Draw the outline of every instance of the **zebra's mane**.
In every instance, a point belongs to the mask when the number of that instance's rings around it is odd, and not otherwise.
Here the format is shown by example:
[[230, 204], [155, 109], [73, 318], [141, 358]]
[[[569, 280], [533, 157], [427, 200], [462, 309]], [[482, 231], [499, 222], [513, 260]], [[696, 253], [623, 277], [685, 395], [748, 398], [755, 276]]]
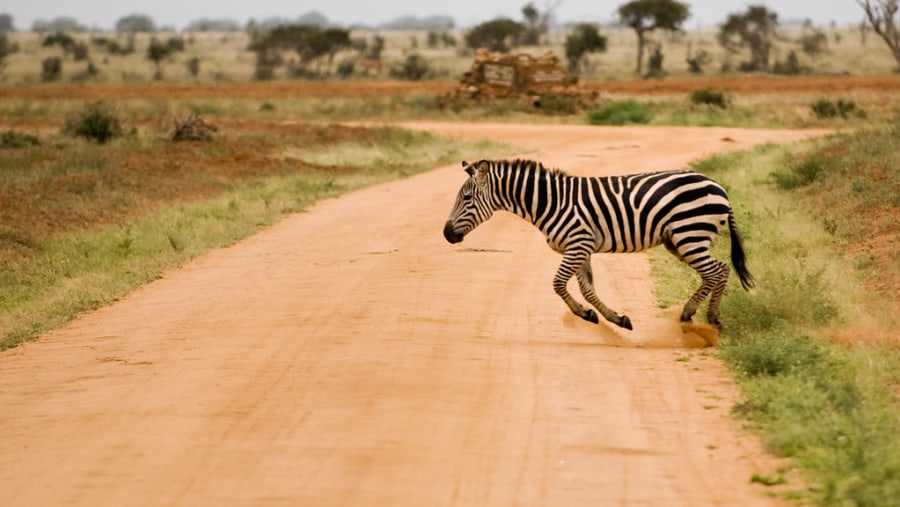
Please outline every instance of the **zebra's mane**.
[[531, 172], [544, 173], [554, 176], [569, 176], [569, 174], [559, 168], [550, 168], [545, 166], [540, 162], [534, 160], [524, 159], [516, 159], [514, 160], [504, 160], [498, 161], [498, 165], [502, 166], [509, 169], [519, 170], [523, 170]]

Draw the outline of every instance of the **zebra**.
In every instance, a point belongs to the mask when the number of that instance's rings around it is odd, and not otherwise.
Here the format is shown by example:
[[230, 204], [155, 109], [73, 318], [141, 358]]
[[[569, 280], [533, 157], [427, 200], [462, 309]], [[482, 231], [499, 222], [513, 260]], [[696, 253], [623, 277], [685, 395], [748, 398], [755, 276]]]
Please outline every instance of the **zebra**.
[[744, 289], [749, 290], [755, 284], [746, 264], [746, 256], [726, 192], [718, 183], [701, 174], [686, 170], [603, 177], [579, 177], [569, 175], [558, 169], [548, 169], [538, 161], [517, 159], [513, 160], [481, 160], [472, 164], [461, 162], [468, 177], [460, 189], [443, 230], [444, 238], [452, 245], [461, 242], [465, 236], [499, 210], [505, 210], [529, 221], [544, 234], [549, 247], [564, 256], [553, 280], [553, 289], [574, 314], [592, 323], [599, 324], [599, 318], [593, 309], [585, 308], [570, 295], [566, 284], [575, 275], [583, 296], [607, 321], [629, 330], [634, 329], [628, 315], [620, 315], [605, 305], [595, 293], [590, 257], [594, 253], [638, 252], [662, 244], [677, 258], [686, 263], [700, 275], [702, 283], [685, 304], [680, 317], [681, 322], [690, 322], [702, 302], [710, 295], [707, 313], [708, 322], [720, 329], [719, 309], [730, 271], [727, 264], [710, 256], [709, 246], [727, 220], [731, 242], [731, 260]]

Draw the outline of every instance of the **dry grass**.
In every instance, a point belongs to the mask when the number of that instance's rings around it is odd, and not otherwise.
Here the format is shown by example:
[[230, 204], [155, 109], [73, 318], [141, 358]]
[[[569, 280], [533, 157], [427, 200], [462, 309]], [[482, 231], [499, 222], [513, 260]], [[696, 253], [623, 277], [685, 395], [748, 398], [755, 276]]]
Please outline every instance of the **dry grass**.
[[[165, 82], [241, 82], [252, 80], [256, 57], [246, 49], [250, 38], [246, 32], [215, 33], [181, 33], [186, 41], [185, 51], [176, 53], [162, 65]], [[782, 36], [774, 45], [771, 56], [772, 62], [784, 60], [790, 50], [797, 50], [801, 64], [813, 74], [834, 75], [847, 73], [855, 75], [878, 75], [890, 73], [897, 66], [885, 44], [872, 34], [863, 45], [856, 28], [823, 29], [828, 38], [827, 51], [814, 58], [801, 52], [797, 41], [803, 30], [799, 27], [782, 27]], [[371, 43], [376, 35], [385, 37], [386, 45], [383, 55], [384, 71], [373, 79], [388, 79], [387, 69], [402, 62], [412, 51], [421, 54], [442, 79], [455, 80], [471, 65], [472, 52], [463, 48], [465, 31], [453, 30], [458, 47], [428, 48], [426, 31], [352, 31], [351, 37], [365, 39]], [[73, 34], [76, 39], [89, 44], [91, 59], [99, 70], [99, 76], [87, 79], [84, 73], [88, 63], [64, 59], [62, 82], [89, 80], [110, 83], [131, 83], [151, 81], [156, 68], [146, 55], [151, 35], [137, 34], [135, 53], [127, 55], [110, 55], [102, 48], [90, 44], [90, 38], [100, 35], [114, 37], [108, 33]], [[746, 54], [727, 52], [717, 44], [714, 29], [690, 29], [682, 34], [671, 35], [657, 34], [654, 41], [662, 44], [665, 56], [664, 68], [670, 78], [694, 77], [688, 70], [686, 59], [689, 51], [705, 50], [712, 57], [703, 74], [716, 77], [727, 64], [736, 69], [739, 62], [748, 59]], [[589, 56], [588, 72], [581, 78], [591, 82], [615, 81], [634, 78], [636, 38], [630, 29], [603, 27], [600, 32], [609, 37], [609, 51]], [[63, 55], [59, 48], [42, 48], [40, 34], [28, 32], [11, 33], [11, 40], [19, 44], [21, 51], [8, 57], [0, 75], [2, 82], [17, 84], [40, 82], [40, 65], [44, 58]], [[568, 30], [561, 28], [551, 32], [544, 46], [516, 48], [515, 51], [538, 55], [550, 50], [564, 59], [564, 45]], [[196, 79], [191, 75], [187, 63], [193, 58], [200, 59], [200, 73]], [[335, 55], [335, 64], [346, 58], [356, 59], [357, 53], [349, 50]], [[177, 34], [162, 33], [155, 35], [164, 40]], [[124, 46], [126, 36], [118, 36], [118, 42]], [[285, 53], [286, 60], [296, 59], [296, 55]], [[285, 78], [282, 70], [275, 74], [277, 79]], [[372, 79], [358, 76], [353, 79]]]

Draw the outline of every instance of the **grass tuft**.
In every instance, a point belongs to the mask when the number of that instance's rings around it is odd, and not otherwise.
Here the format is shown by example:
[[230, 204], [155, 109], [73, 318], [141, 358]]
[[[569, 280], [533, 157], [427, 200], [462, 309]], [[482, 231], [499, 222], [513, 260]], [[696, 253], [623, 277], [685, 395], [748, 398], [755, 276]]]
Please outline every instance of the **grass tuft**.
[[650, 122], [653, 116], [652, 112], [649, 106], [634, 100], [628, 99], [629, 100], [615, 101], [607, 103], [598, 108], [592, 110], [587, 113], [587, 122], [592, 125], [616, 125], [639, 124], [646, 124]]

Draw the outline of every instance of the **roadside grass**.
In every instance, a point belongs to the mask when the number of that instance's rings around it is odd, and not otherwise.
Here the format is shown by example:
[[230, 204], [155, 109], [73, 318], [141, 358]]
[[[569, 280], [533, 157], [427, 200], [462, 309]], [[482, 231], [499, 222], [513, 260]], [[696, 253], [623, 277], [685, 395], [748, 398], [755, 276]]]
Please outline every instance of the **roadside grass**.
[[[137, 287], [210, 250], [232, 244], [289, 214], [301, 211], [316, 201], [370, 185], [411, 175], [488, 149], [487, 144], [440, 138], [427, 133], [388, 128], [360, 129], [320, 127], [324, 132], [311, 134], [312, 142], [296, 145], [289, 154], [279, 153], [271, 143], [253, 147], [252, 137], [236, 144], [214, 142], [183, 147], [143, 138], [115, 141], [101, 147], [85, 142], [57, 141], [57, 146], [49, 151], [33, 148], [16, 149], [2, 164], [0, 193], [65, 186], [65, 191], [45, 193], [46, 198], [29, 204], [35, 208], [8, 211], [74, 220], [53, 227], [42, 222], [46, 229], [17, 230], [0, 226], [0, 251], [4, 251], [0, 273], [0, 350], [8, 349], [65, 324], [81, 313], [114, 302]], [[361, 145], [359, 156], [336, 163], [311, 163], [302, 159], [320, 157], [329, 147], [342, 150]], [[161, 182], [171, 178], [173, 186], [149, 197], [137, 179], [146, 179], [150, 170]], [[156, 148], [168, 152], [166, 165], [186, 165], [187, 171], [159, 175], [166, 167], [152, 165]], [[67, 211], [87, 204], [98, 213], [88, 211], [82, 224]], [[268, 158], [272, 170], [242, 174], [244, 164], [264, 164]], [[367, 158], [376, 145], [393, 157], [373, 162]], [[46, 201], [71, 199], [74, 192], [76, 202], [56, 203]], [[125, 170], [128, 165], [138, 165], [137, 171]], [[65, 163], [85, 159], [85, 165]], [[205, 162], [212, 172], [203, 176]], [[132, 191], [131, 199], [121, 200]]]
[[[847, 248], [870, 231], [885, 231], [868, 217], [885, 214], [861, 210], [892, 206], [891, 215], [897, 218], [897, 165], [892, 159], [900, 147], [896, 125], [871, 128], [860, 133], [838, 135], [789, 147], [767, 145], [748, 151], [715, 156], [692, 164], [694, 169], [713, 177], [727, 188], [749, 253], [749, 266], [758, 286], [748, 293], [732, 282], [721, 309], [726, 334], [717, 354], [734, 373], [744, 398], [733, 412], [758, 430], [773, 453], [788, 459], [788, 466], [804, 470], [806, 484], [798, 484], [786, 495], [823, 505], [898, 505], [900, 491], [900, 340], [897, 336], [896, 292], [881, 293], [869, 285], [868, 277], [896, 276], [896, 267], [879, 261], [862, 267], [845, 258]], [[660, 306], [680, 305], [698, 283], [697, 276], [662, 250], [651, 252], [651, 262], [658, 282]], [[853, 179], [868, 180], [873, 171], [893, 175], [873, 184], [889, 187], [861, 192], [859, 207], [833, 209], [830, 199], [854, 200]], [[719, 238], [714, 247], [714, 256], [728, 260], [729, 240]], [[821, 167], [810, 180], [809, 160], [818, 160]]]
[[[848, 128], [863, 128], [871, 124], [889, 121], [898, 113], [897, 107], [882, 94], [861, 92], [826, 97], [806, 93], [754, 94], [729, 94], [725, 107], [694, 102], [693, 94], [648, 96], [615, 94], [603, 97], [603, 103], [583, 114], [583, 121], [588, 124], [603, 125], [643, 124], [658, 126], [707, 126], [755, 128], [782, 128], [786, 127], [803, 128], [815, 127]], [[816, 113], [816, 106], [822, 101], [849, 104], [854, 104], [855, 112], [860, 114], [821, 116]]]

